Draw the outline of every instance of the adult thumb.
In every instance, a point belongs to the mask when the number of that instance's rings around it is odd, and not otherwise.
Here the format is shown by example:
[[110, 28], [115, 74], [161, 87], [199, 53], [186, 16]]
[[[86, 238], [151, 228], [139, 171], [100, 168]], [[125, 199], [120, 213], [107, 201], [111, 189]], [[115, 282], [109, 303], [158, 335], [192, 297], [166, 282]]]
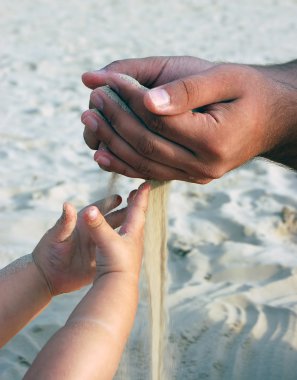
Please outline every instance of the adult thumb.
[[185, 77], [147, 91], [144, 97], [144, 103], [147, 109], [155, 114], [164, 115], [176, 115], [211, 104], [234, 99], [238, 97], [241, 92], [240, 87], [235, 79], [236, 75], [236, 70], [233, 71], [222, 66], [209, 69], [196, 75]]

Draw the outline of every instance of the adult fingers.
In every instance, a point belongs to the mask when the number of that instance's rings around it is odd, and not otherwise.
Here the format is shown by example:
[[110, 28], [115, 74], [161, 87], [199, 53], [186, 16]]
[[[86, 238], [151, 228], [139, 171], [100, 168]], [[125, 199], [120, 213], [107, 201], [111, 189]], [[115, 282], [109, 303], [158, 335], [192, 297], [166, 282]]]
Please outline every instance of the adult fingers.
[[133, 197], [133, 201], [129, 201], [127, 213], [127, 217], [123, 225], [119, 231], [120, 235], [125, 235], [134, 239], [138, 239], [143, 237], [144, 228], [145, 222], [145, 217], [148, 205], [149, 194], [150, 188], [150, 184], [146, 182], [140, 186], [137, 192]]
[[[99, 146], [99, 150], [95, 152], [94, 159], [97, 162], [101, 169], [102, 169], [109, 172], [113, 172], [132, 178], [142, 178], [142, 174], [138, 172], [136, 172], [133, 168], [113, 154], [107, 147], [101, 148]], [[100, 146], [104, 145], [101, 142]]]
[[148, 91], [144, 97], [144, 103], [148, 110], [154, 113], [162, 115], [176, 115], [187, 111], [196, 109], [207, 105], [224, 101], [234, 100], [242, 94], [242, 87], [237, 83], [244, 74], [244, 71], [236, 65], [226, 65], [217, 66], [207, 70], [200, 74], [182, 78], [153, 89]]
[[[99, 164], [102, 169], [109, 172], [113, 172], [132, 178], [153, 179], [163, 181], [178, 180], [200, 184], [205, 184], [211, 181], [214, 178], [208, 177], [206, 168], [203, 167], [206, 165], [201, 165], [197, 162], [197, 167], [193, 172], [185, 173], [187, 172], [178, 171], [170, 167], [162, 165], [162, 172], [156, 171], [153, 172], [150, 168], [152, 161], [148, 162], [147, 168], [145, 168], [144, 172], [137, 172], [132, 169], [126, 162], [122, 161], [111, 152], [106, 150], [102, 152], [98, 151], [95, 154], [95, 161], [99, 160], [97, 155], [104, 155], [104, 159], [108, 159], [108, 169], [103, 165]], [[146, 175], [149, 171], [151, 176]]]
[[99, 148], [100, 140], [97, 133], [96, 134], [98, 127], [98, 118], [102, 118], [102, 115], [96, 110], [92, 109], [92, 110], [85, 111], [81, 116], [81, 121], [85, 126], [83, 134], [84, 139], [89, 148], [94, 150]]
[[[164, 165], [161, 158], [160, 162], [153, 161], [150, 157], [144, 157], [139, 153], [126, 141], [119, 136], [111, 127], [106, 124], [102, 124], [98, 132], [99, 135], [104, 144], [101, 143], [99, 149], [94, 155], [94, 159], [102, 169], [109, 171], [113, 171], [132, 178], [141, 178], [148, 179], [152, 178], [165, 180], [176, 179], [187, 180], [188, 175], [184, 171], [167, 166], [165, 161]], [[165, 146], [169, 145], [167, 149], [171, 155], [171, 147], [172, 143], [168, 142], [164, 142]], [[190, 162], [190, 157], [188, 157], [188, 162]], [[140, 143], [144, 144], [145, 140]], [[174, 159], [172, 159], [173, 164], [174, 166]]]
[[137, 81], [146, 86], [149, 87], [153, 84], [163, 71], [170, 57], [145, 57], [147, 58], [132, 59], [128, 59], [115, 61], [106, 66], [102, 69], [97, 71], [87, 72], [82, 75], [82, 80], [84, 84], [88, 87], [92, 89], [106, 84], [106, 75], [111, 72], [122, 73], [130, 76], [136, 79]]
[[[142, 157], [132, 157], [130, 152], [130, 157], [126, 156], [117, 149], [112, 148], [110, 143], [111, 141], [107, 142], [108, 147], [119, 157], [133, 166], [136, 171], [143, 172], [146, 165], [144, 158], [151, 160], [150, 170], [153, 170], [153, 166], [161, 163], [172, 168], [182, 170], [185, 161], [190, 165], [196, 161], [194, 155], [188, 150], [179, 145], [180, 139], [180, 135], [176, 139], [173, 133], [173, 143], [169, 130], [163, 133], [169, 136], [170, 140], [166, 140], [161, 136], [149, 130], [150, 127], [155, 129], [154, 132], [159, 132], [154, 115], [144, 115], [149, 113], [139, 101], [142, 90], [130, 85], [127, 89], [126, 80], [122, 81], [120, 80], [117, 84], [121, 92], [126, 96], [125, 100], [129, 100], [131, 107], [136, 110], [137, 115], [133, 114], [129, 108], [127, 112], [127, 106], [114, 94], [112, 98], [110, 94], [100, 89], [94, 90], [90, 98], [96, 103], [101, 104], [102, 112], [115, 132], [127, 143], [126, 152], [130, 146]], [[145, 121], [147, 128], [139, 117], [139, 114]], [[193, 130], [192, 125], [189, 131], [193, 136]], [[168, 123], [168, 130], [173, 124]], [[119, 139], [115, 135], [114, 140]], [[176, 175], [183, 174], [177, 172]], [[159, 175], [162, 169], [160, 167]], [[182, 128], [184, 128], [181, 122]]]
[[[112, 74], [109, 78], [109, 83], [118, 93], [121, 98], [117, 97], [117, 101], [111, 98], [109, 94], [99, 89], [94, 90], [91, 96], [93, 103], [102, 107], [102, 113], [119, 135], [125, 140], [142, 156], [170, 167], [184, 170], [186, 164], [188, 173], [197, 164], [196, 157], [191, 153], [197, 151], [197, 145], [200, 141], [204, 141], [209, 132], [216, 129], [216, 119], [207, 113], [200, 113], [186, 112], [177, 116], [164, 116], [154, 115], [145, 108], [143, 104], [143, 98], [146, 90], [135, 83], [125, 76], [116, 74]], [[132, 111], [126, 112], [127, 104]]]
[[[89, 122], [91, 116], [93, 120], [92, 123], [96, 123], [98, 127], [96, 134], [97, 141], [101, 141], [97, 147], [98, 151], [94, 154], [94, 159], [104, 171], [113, 171], [131, 178], [142, 178], [143, 174], [140, 173], [124, 161], [122, 160], [126, 158], [135, 164], [141, 162], [141, 157], [135, 157], [136, 153], [115, 131], [103, 117], [93, 110], [89, 110], [84, 113], [85, 123]], [[116, 151], [116, 155], [112, 153]], [[121, 158], [117, 157], [118, 154]]]

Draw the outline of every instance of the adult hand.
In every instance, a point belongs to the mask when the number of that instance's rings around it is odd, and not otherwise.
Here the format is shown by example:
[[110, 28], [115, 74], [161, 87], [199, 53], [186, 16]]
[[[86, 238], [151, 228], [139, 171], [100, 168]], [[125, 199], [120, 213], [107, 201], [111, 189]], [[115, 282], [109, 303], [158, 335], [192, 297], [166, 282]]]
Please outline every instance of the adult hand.
[[[148, 88], [153, 88], [183, 77], [196, 74], [216, 65], [206, 60], [188, 56], [172, 57], [165, 56], [163, 57], [151, 57], [136, 59], [128, 59], [115, 61], [109, 64], [100, 70], [86, 73], [82, 75], [82, 80], [85, 85], [91, 89], [106, 85], [106, 73], [122, 73], [130, 76], [137, 80], [142, 85]], [[88, 146], [92, 149], [96, 149], [99, 147], [100, 141], [99, 135], [95, 132], [93, 126], [95, 127], [90, 117], [89, 124], [84, 130], [84, 138]], [[94, 107], [90, 101], [90, 108], [94, 108]]]
[[108, 150], [103, 151], [99, 150], [95, 155], [95, 159], [103, 168], [131, 176], [160, 179], [178, 179], [200, 183], [207, 183], [256, 156], [261, 155], [292, 167], [296, 167], [296, 148], [297, 134], [296, 110], [297, 104], [296, 89], [289, 84], [280, 82], [261, 70], [244, 65], [228, 64], [220, 64], [205, 70], [199, 74], [179, 79], [150, 91], [138, 86], [131, 85], [125, 76], [109, 72], [100, 73], [101, 84], [108, 84], [130, 108], [133, 113], [128, 114], [99, 88], [95, 89], [91, 95], [92, 103], [100, 109], [105, 118], [105, 122], [89, 110], [81, 117], [86, 125], [90, 116], [97, 122], [96, 137], [107, 145]]
[[105, 73], [121, 73], [132, 77], [142, 85], [148, 88], [153, 88], [183, 77], [196, 74], [210, 68], [215, 66], [216, 64], [206, 60], [189, 56], [162, 56], [160, 57], [151, 57], [132, 59], [127, 59], [115, 61], [111, 63], [99, 70], [84, 73], [82, 76], [82, 80], [85, 85], [91, 89], [93, 89], [105, 85]]

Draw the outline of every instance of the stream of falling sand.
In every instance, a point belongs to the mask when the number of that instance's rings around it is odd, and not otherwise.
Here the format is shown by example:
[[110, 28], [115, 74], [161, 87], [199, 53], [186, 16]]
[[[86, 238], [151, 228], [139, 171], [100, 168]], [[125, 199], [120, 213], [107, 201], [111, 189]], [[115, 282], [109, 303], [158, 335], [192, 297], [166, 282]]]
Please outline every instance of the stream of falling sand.
[[[144, 264], [145, 278], [147, 282], [148, 311], [150, 314], [148, 317], [151, 326], [150, 333], [150, 370], [151, 380], [165, 380], [168, 376], [165, 365], [165, 355], [167, 339], [167, 314], [165, 301], [166, 297], [167, 249], [167, 205], [169, 189], [169, 182], [149, 181], [151, 185], [148, 208], [146, 218], [144, 244]], [[114, 193], [118, 175], [113, 172], [108, 184], [108, 194]]]
[[[166, 380], [166, 372], [164, 363], [165, 353], [165, 343], [167, 340], [166, 328], [167, 330], [167, 315], [165, 302], [166, 292], [167, 252], [167, 204], [169, 188], [169, 182], [161, 182], [152, 180], [150, 193], [148, 209], [146, 219], [144, 245], [144, 266], [147, 282], [151, 327], [151, 343], [151, 380]], [[128, 114], [132, 112], [123, 101], [107, 86], [101, 89]], [[113, 193], [118, 176], [113, 172], [108, 185], [108, 194]], [[122, 78], [126, 80], [132, 85], [147, 90], [134, 79], [122, 74]], [[104, 119], [104, 117], [97, 111], [100, 116]]]
[[166, 380], [166, 375], [165, 362], [164, 358], [165, 354], [165, 346], [167, 339], [166, 333], [167, 327], [167, 317], [165, 301], [166, 293], [167, 254], [167, 203], [169, 186], [169, 182], [164, 182], [150, 181], [152, 188], [150, 193], [149, 204], [146, 219], [144, 249], [144, 263], [148, 284], [151, 315], [151, 376], [152, 380]]

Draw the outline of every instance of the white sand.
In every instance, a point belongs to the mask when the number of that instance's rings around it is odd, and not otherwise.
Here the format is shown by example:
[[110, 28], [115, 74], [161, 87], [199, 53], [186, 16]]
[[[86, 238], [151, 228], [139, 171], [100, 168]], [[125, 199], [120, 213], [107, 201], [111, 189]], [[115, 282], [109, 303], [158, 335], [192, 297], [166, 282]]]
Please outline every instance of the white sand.
[[[211, 59], [259, 63], [281, 62], [297, 57], [297, 0], [228, 1], [191, 0], [149, 1], [83, 1], [0, 0], [0, 52], [0, 100], [0, 150], [1, 166], [0, 207], [1, 211], [0, 242], [1, 266], [22, 255], [30, 253], [41, 236], [59, 215], [64, 200], [72, 201], [78, 208], [99, 198], [105, 193], [109, 176], [98, 170], [92, 159], [92, 154], [83, 143], [80, 113], [87, 107], [89, 91], [80, 84], [80, 74], [120, 58], [152, 55], [187, 54]], [[251, 163], [204, 187], [175, 182], [172, 186], [170, 202], [169, 259], [170, 293], [168, 301], [171, 320], [169, 358], [172, 365], [171, 379], [276, 380], [296, 379], [297, 333], [297, 201], [296, 196], [297, 178], [295, 173], [260, 160]], [[8, 344], [0, 353], [0, 380], [18, 380], [48, 338], [65, 320], [85, 290], [57, 298], [48, 309]], [[137, 322], [130, 344], [130, 379], [146, 379], [147, 332], [142, 328], [146, 321], [140, 318]], [[123, 196], [139, 184], [138, 180], [121, 179], [120, 191]], [[127, 362], [121, 368], [119, 377], [126, 380], [125, 371], [129, 366]], [[146, 306], [141, 302], [139, 312], [145, 314]]]

